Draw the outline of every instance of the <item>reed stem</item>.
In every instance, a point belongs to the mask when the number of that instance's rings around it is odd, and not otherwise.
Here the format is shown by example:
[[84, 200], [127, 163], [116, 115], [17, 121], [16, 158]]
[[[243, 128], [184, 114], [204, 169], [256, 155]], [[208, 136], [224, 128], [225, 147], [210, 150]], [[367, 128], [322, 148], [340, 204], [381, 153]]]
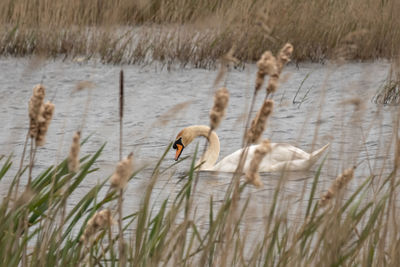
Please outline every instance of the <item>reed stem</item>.
[[[120, 266], [126, 266], [125, 243], [124, 245], [123, 228], [122, 222], [123, 214], [123, 197], [124, 189], [120, 188], [119, 192], [118, 203], [118, 212], [119, 216], [118, 220], [119, 238], [119, 260]], [[123, 124], [124, 102], [124, 74], [122, 68], [120, 72], [119, 87], [119, 117], [120, 125], [119, 148], [119, 159], [121, 162], [122, 158], [123, 136]]]
[[120, 72], [119, 87], [119, 114], [120, 124], [119, 149], [119, 159], [121, 162], [122, 158], [122, 154], [123, 138], [123, 123], [124, 103], [124, 74], [122, 68]]
[[[15, 191], [13, 199], [15, 200], [17, 199], [19, 187], [21, 174], [23, 166], [23, 164], [25, 156], [27, 146], [29, 139], [29, 130], [28, 130], [24, 144], [24, 146], [20, 162], [19, 168], [18, 168], [16, 176]], [[7, 199], [9, 199], [10, 198], [11, 190], [10, 191]]]

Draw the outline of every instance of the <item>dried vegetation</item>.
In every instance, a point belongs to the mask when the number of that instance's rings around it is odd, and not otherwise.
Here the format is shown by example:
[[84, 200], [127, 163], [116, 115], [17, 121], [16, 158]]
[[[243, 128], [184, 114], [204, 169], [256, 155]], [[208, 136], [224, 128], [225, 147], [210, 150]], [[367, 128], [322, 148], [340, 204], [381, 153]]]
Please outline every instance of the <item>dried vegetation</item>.
[[95, 57], [106, 63], [138, 63], [142, 64], [159, 61], [165, 64], [179, 63], [183, 66], [187, 64], [208, 68], [214, 66], [216, 61], [229, 51], [233, 44], [236, 48], [235, 55], [240, 61], [256, 61], [261, 53], [267, 49], [277, 52], [283, 42], [291, 42], [296, 48], [292, 58], [297, 61], [302, 60], [323, 61], [328, 58], [361, 59], [390, 58], [397, 54], [400, 37], [400, 2], [396, 0], [376, 1], [361, 0], [329, 1], [300, 1], [294, 0], [272, 1], [250, 0], [216, 1], [167, 0], [133, 1], [124, 0], [112, 1], [89, 0], [85, 1], [71, 0], [50, 1], [40, 0], [34, 2], [27, 0], [5, 0], [0, 2], [0, 54], [20, 56], [35, 54], [53, 57], [67, 57], [87, 60]]

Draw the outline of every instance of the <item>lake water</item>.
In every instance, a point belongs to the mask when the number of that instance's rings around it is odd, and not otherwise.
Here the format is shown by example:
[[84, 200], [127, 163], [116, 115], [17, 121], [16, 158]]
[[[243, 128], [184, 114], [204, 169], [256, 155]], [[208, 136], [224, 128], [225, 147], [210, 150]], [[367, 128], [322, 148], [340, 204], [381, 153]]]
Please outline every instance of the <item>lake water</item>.
[[[67, 203], [71, 207], [94, 185], [111, 175], [119, 156], [118, 81], [121, 67], [125, 75], [124, 155], [134, 151], [136, 165], [149, 164], [147, 168], [129, 183], [125, 197], [125, 214], [137, 210], [150, 176], [151, 166], [159, 159], [166, 148], [180, 130], [186, 126], [209, 123], [208, 113], [213, 103], [213, 83], [218, 70], [186, 69], [177, 68], [168, 71], [157, 66], [120, 66], [104, 65], [94, 62], [84, 63], [28, 59], [0, 58], [0, 120], [2, 127], [0, 134], [0, 154], [13, 154], [15, 163], [10, 173], [14, 175], [23, 146], [28, 124], [27, 106], [34, 86], [42, 81], [46, 88], [46, 99], [51, 99], [56, 106], [55, 113], [48, 132], [46, 145], [38, 150], [36, 168], [33, 174], [38, 174], [43, 168], [59, 161], [67, 156], [73, 133], [82, 127], [83, 136], [92, 135], [88, 143], [83, 146], [81, 155], [96, 151], [103, 143], [108, 142], [98, 162], [99, 171], [90, 175]], [[385, 61], [364, 63], [349, 63], [340, 66], [305, 63], [287, 66], [282, 75], [283, 81], [274, 97], [275, 107], [264, 135], [273, 142], [283, 142], [295, 145], [306, 151], [314, 150], [327, 143], [331, 144], [318, 186], [317, 197], [343, 169], [359, 163], [355, 178], [348, 187], [351, 192], [371, 174], [381, 175], [390, 172], [393, 156], [393, 126], [397, 108], [376, 106], [371, 100], [387, 76], [390, 64]], [[253, 91], [256, 69], [255, 65], [246, 65], [244, 70], [231, 70], [225, 83], [231, 94], [226, 117], [217, 131], [221, 144], [220, 158], [240, 149], [244, 125], [244, 119]], [[217, 201], [223, 198], [227, 185], [231, 179], [231, 174], [215, 174], [203, 172], [200, 176], [196, 200], [199, 221], [207, 220], [210, 195]], [[245, 219], [253, 222], [262, 220], [268, 209], [275, 188], [281, 174], [262, 174], [263, 189], [247, 188], [243, 196], [251, 196], [251, 211]], [[315, 168], [309, 172], [291, 173], [283, 188], [287, 205], [293, 207], [293, 216], [299, 216], [298, 211], [308, 203], [300, 198], [303, 190], [306, 195], [311, 186], [315, 172]], [[163, 175], [157, 183], [153, 198], [155, 205], [178, 191], [182, 184], [178, 182], [179, 175], [188, 169], [190, 159], [173, 168], [168, 175]], [[91, 81], [94, 85], [93, 89], [72, 93], [79, 81]], [[173, 164], [174, 151], [170, 151], [162, 166]], [[193, 155], [196, 146], [195, 142], [184, 150], [184, 155]], [[1, 182], [0, 195], [7, 191], [10, 178]], [[261, 91], [256, 103], [256, 111], [263, 101], [265, 92]], [[179, 103], [185, 103], [184, 108], [173, 112], [167, 112]], [[361, 102], [357, 110], [350, 102]], [[204, 141], [200, 139], [200, 148]]]

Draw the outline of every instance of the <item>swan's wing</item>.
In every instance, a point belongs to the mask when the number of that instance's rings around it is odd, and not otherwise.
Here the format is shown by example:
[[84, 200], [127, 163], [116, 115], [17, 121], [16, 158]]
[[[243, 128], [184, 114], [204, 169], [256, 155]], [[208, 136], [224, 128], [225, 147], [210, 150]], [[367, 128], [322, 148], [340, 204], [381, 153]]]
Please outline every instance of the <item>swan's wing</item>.
[[[235, 172], [237, 168], [242, 152], [243, 149], [240, 149], [227, 156], [214, 166], [213, 170], [215, 171], [228, 172]], [[244, 166], [244, 172], [246, 172], [247, 171], [251, 161], [253, 159], [255, 151], [259, 145], [251, 145], [248, 150], [248, 154]], [[270, 165], [276, 161], [271, 161], [267, 159], [268, 162], [264, 164], [266, 165]], [[266, 160], [265, 157], [264, 160]]]
[[[299, 160], [287, 161], [279, 162], [269, 166], [268, 171], [267, 169], [268, 172], [273, 171], [273, 172], [280, 171], [284, 171], [282, 170], [289, 171], [304, 171], [308, 170], [311, 166], [310, 161], [307, 159], [297, 159]], [[260, 170], [260, 172], [265, 172], [265, 170]]]
[[[271, 143], [271, 151], [266, 155], [261, 164], [264, 165], [268, 164], [272, 165], [277, 163], [290, 161], [297, 160], [307, 160], [310, 158], [310, 154], [307, 153], [302, 150], [301, 149], [288, 144], [276, 143]], [[249, 158], [253, 158], [254, 152], [251, 155], [249, 152]]]
[[301, 149], [289, 144], [283, 143], [272, 143], [271, 146], [272, 149], [270, 154], [271, 156], [279, 161], [297, 160], [300, 159], [309, 159], [309, 153], [306, 152]]
[[[300, 149], [288, 144], [280, 143], [271, 143], [271, 151], [265, 156], [260, 165], [260, 171], [264, 172], [269, 171], [273, 171], [273, 166], [280, 163], [295, 160], [309, 160], [309, 154]], [[214, 166], [213, 171], [229, 172], [235, 172], [241, 155], [242, 153], [242, 149], [240, 149], [227, 156]], [[246, 171], [250, 165], [250, 163], [254, 156], [255, 152], [259, 145], [252, 145], [249, 147], [248, 154], [244, 167], [244, 171]]]
[[[259, 169], [260, 172], [280, 171], [284, 169], [290, 171], [301, 171], [309, 169], [321, 155], [324, 150], [329, 146], [327, 145], [315, 152], [311, 158], [310, 154], [300, 149], [289, 144], [281, 143], [271, 143], [271, 151], [265, 156], [260, 164]], [[214, 166], [212, 170], [214, 171], [227, 172], [235, 172], [243, 149], [240, 149], [227, 156]], [[260, 145], [253, 145], [249, 147], [248, 154], [244, 167], [244, 173], [248, 170], [250, 163], [254, 156], [256, 148]]]
[[214, 171], [229, 172], [235, 172], [236, 169], [242, 152], [242, 149], [240, 149], [225, 157], [219, 162], [215, 165], [213, 169]]
[[[330, 146], [328, 144], [318, 150], [314, 151], [313, 153], [309, 154], [295, 147], [291, 147], [288, 151], [294, 152], [292, 159], [282, 161], [278, 161], [268, 160], [266, 156], [260, 165], [260, 172], [279, 171], [285, 170], [290, 171], [304, 171], [310, 169], [323, 154], [323, 152]], [[294, 159], [293, 157], [298, 157]]]

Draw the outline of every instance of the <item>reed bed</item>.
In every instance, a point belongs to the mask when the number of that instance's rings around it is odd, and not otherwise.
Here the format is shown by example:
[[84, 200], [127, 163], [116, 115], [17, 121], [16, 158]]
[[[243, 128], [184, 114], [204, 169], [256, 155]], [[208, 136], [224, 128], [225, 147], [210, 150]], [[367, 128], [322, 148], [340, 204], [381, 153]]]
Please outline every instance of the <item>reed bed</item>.
[[[268, 212], [254, 242], [248, 232], [241, 226], [244, 215], [249, 208], [245, 187], [252, 186], [242, 181], [237, 192], [227, 191], [224, 201], [217, 206], [210, 198], [208, 227], [198, 225], [195, 211], [196, 203], [192, 201], [196, 168], [194, 160], [183, 178], [183, 186], [174, 199], [165, 199], [158, 210], [154, 211], [150, 200], [156, 182], [169, 166], [162, 168], [161, 163], [169, 151], [170, 145], [154, 168], [139, 209], [131, 211], [122, 218], [127, 266], [202, 266], [206, 265], [263, 266], [311, 265], [320, 266], [335, 266], [344, 265], [395, 266], [399, 261], [397, 230], [398, 219], [394, 202], [388, 201], [394, 197], [399, 183], [394, 171], [376, 184], [373, 177], [357, 177], [365, 181], [353, 192], [345, 198], [343, 194], [330, 195], [330, 204], [322, 207], [316, 195], [322, 163], [312, 182], [312, 190], [307, 198], [308, 203], [304, 218], [299, 218], [297, 223], [290, 223], [286, 209], [279, 208], [286, 200], [280, 186], [275, 189], [272, 204], [265, 206]], [[97, 171], [94, 166], [104, 147], [103, 145], [95, 154], [81, 156], [79, 171], [73, 173], [69, 172], [67, 159], [55, 166], [51, 166], [32, 180], [31, 189], [22, 193], [15, 199], [4, 197], [1, 203], [0, 216], [2, 220], [0, 240], [1, 263], [8, 266], [20, 266], [25, 248], [27, 257], [24, 266], [42, 265], [67, 266], [112, 266], [120, 263], [118, 248], [119, 232], [115, 230], [117, 222], [111, 217], [116, 215], [115, 204], [118, 200], [118, 190], [110, 190], [105, 194], [98, 194], [103, 188], [110, 188], [109, 177], [89, 190], [88, 194], [82, 196], [72, 210], [67, 211], [62, 221], [58, 219], [63, 211], [62, 204], [85, 180], [88, 175]], [[10, 158], [1, 156], [0, 180], [10, 171], [12, 163]], [[19, 230], [26, 213], [29, 222], [26, 235]], [[379, 188], [373, 199], [366, 197], [372, 187]], [[139, 172], [131, 173], [128, 179], [135, 179]], [[232, 208], [241, 216], [232, 216]], [[234, 207], [235, 201], [245, 202]], [[13, 192], [15, 182], [8, 190]], [[385, 244], [380, 244], [385, 237]], [[43, 240], [43, 236], [50, 237]]]
[[[66, 210], [66, 202], [88, 177], [98, 171], [96, 163], [105, 145], [98, 148], [96, 153], [81, 156], [80, 149], [89, 139], [78, 131], [73, 138], [70, 153], [63, 161], [50, 166], [31, 180], [34, 156], [25, 167], [22, 154], [21, 165], [11, 182], [7, 194], [0, 203], [0, 253], [2, 266], [116, 266], [343, 266], [398, 266], [400, 260], [398, 230], [397, 200], [399, 151], [397, 146], [392, 168], [387, 176], [355, 177], [354, 168], [345, 169], [328, 188], [318, 188], [324, 161], [318, 167], [311, 184], [310, 192], [301, 196], [301, 201], [306, 201], [306, 208], [295, 221], [290, 219], [286, 195], [282, 189], [286, 181], [284, 172], [273, 192], [272, 201], [264, 207], [265, 215], [256, 234], [247, 231], [244, 218], [251, 208], [249, 200], [253, 185], [262, 186], [258, 172], [259, 161], [270, 151], [269, 140], [263, 140], [256, 158], [251, 164], [251, 169], [244, 180], [235, 172], [222, 200], [218, 203], [210, 196], [206, 225], [200, 221], [197, 214], [196, 196], [198, 177], [196, 162], [197, 150], [189, 167], [180, 177], [181, 187], [175, 196], [164, 199], [158, 208], [154, 208], [151, 198], [155, 192], [155, 183], [167, 174], [167, 170], [186, 159], [170, 165], [163, 162], [170, 151], [172, 142], [146, 176], [145, 188], [140, 207], [122, 215], [123, 194], [131, 179], [136, 179], [144, 170], [134, 171], [133, 153], [129, 154], [116, 165], [115, 172], [90, 189], [87, 194], [82, 195], [71, 210]], [[215, 128], [222, 122], [229, 96], [228, 89], [223, 87], [216, 92], [210, 123]], [[12, 177], [12, 157], [0, 156], [0, 180], [6, 177]], [[267, 93], [268, 114], [262, 115], [263, 105], [255, 117], [264, 116], [257, 137], [252, 142], [258, 142], [273, 106], [272, 96]], [[43, 105], [44, 96], [39, 87], [35, 87], [31, 108], [35, 102]], [[357, 179], [361, 182], [354, 192], [346, 193], [346, 185]], [[29, 109], [29, 124], [33, 120], [42, 109]], [[24, 190], [19, 189], [21, 179], [29, 177]], [[121, 98], [120, 103], [120, 119], [122, 132], [123, 102]], [[119, 95], [123, 98], [123, 76], [122, 71]], [[254, 108], [250, 106], [248, 126]], [[324, 192], [320, 198], [316, 193], [320, 191]], [[32, 127], [26, 127], [29, 134]], [[255, 91], [261, 90], [256, 86]]]
[[233, 44], [236, 46], [235, 57], [244, 62], [258, 60], [260, 54], [267, 49], [277, 52], [281, 43], [290, 42], [297, 48], [292, 57], [295, 61], [310, 60], [319, 62], [328, 59], [360, 59], [391, 58], [398, 54], [398, 45], [400, 38], [400, 4], [397, 0], [374, 1], [363, 0], [327, 1], [320, 0], [301, 2], [294, 0], [275, 1], [247, 0], [219, 1], [165, 0], [137, 1], [120, 0], [111, 2], [107, 1], [88, 0], [84, 2], [76, 0], [69, 1], [63, 0], [53, 1], [39, 0], [34, 3], [27, 0], [5, 0], [0, 3], [0, 55], [8, 55], [21, 56], [35, 54], [52, 57], [65, 57], [90, 59], [95, 56], [106, 63], [146, 63], [157, 61], [167, 64], [176, 63], [207, 68], [215, 66], [216, 60], [229, 51]]

